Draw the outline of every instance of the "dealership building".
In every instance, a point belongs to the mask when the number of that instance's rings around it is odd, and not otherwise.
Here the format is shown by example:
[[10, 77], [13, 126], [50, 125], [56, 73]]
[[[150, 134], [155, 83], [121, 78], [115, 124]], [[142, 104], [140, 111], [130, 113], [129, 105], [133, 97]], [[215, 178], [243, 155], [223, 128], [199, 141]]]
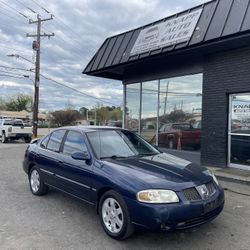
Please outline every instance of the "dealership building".
[[206, 166], [231, 167], [250, 170], [250, 0], [214, 0], [160, 20], [106, 39], [87, 66], [83, 73], [94, 76], [122, 81], [124, 92], [123, 126], [138, 133], [147, 140], [163, 146], [186, 150], [200, 150], [201, 164]]

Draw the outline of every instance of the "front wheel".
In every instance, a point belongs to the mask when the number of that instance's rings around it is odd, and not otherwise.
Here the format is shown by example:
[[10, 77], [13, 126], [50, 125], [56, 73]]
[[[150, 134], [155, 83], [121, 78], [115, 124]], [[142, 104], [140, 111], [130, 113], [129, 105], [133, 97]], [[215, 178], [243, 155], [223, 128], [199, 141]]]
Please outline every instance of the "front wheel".
[[99, 212], [101, 223], [105, 232], [113, 239], [122, 240], [129, 237], [134, 231], [134, 229], [130, 221], [130, 218], [128, 209], [123, 199], [119, 194], [114, 191], [107, 191], [102, 197], [100, 201]]
[[6, 136], [4, 132], [2, 133], [1, 142], [3, 143], [7, 143], [8, 142], [8, 138]]
[[39, 196], [46, 194], [48, 191], [48, 186], [45, 185], [40, 175], [39, 170], [35, 167], [33, 167], [30, 172], [29, 175], [29, 181], [30, 187], [32, 194]]

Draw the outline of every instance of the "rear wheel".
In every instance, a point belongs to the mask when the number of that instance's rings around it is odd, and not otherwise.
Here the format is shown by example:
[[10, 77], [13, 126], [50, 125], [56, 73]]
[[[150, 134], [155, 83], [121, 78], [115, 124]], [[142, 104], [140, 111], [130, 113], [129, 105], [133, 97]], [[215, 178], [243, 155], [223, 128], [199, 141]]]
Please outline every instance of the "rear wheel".
[[25, 139], [24, 137], [25, 143], [30, 143], [32, 139], [31, 137], [26, 137]]
[[102, 197], [100, 201], [99, 212], [101, 223], [105, 232], [111, 237], [114, 239], [121, 240], [129, 237], [134, 231], [134, 229], [130, 221], [130, 218], [128, 209], [122, 197], [117, 193], [113, 191], [107, 191]]
[[48, 191], [48, 186], [45, 185], [40, 175], [39, 170], [35, 167], [33, 167], [30, 172], [29, 175], [29, 181], [30, 187], [32, 194], [40, 196], [46, 194]]

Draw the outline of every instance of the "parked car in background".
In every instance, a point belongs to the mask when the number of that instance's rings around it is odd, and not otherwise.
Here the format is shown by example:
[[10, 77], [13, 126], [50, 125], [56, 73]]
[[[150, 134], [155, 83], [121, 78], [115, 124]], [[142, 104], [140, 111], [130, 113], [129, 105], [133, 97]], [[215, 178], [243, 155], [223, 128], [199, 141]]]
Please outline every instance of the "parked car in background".
[[0, 134], [2, 143], [7, 143], [9, 140], [24, 139], [26, 143], [29, 143], [31, 141], [32, 137], [32, 127], [25, 127], [23, 121], [20, 119], [1, 119], [0, 122]]
[[197, 122], [195, 126], [189, 123], [180, 123], [166, 124], [161, 127], [159, 131], [159, 135], [158, 142], [160, 146], [166, 146], [169, 148], [173, 149], [177, 148], [178, 144], [178, 142], [180, 143], [181, 147], [191, 147], [195, 149], [199, 149], [200, 147], [201, 135], [201, 126], [199, 122]]
[[109, 121], [107, 125], [108, 126], [113, 127], [117, 127], [122, 128], [122, 121]]
[[114, 239], [124, 239], [132, 234], [135, 227], [139, 227], [157, 231], [166, 231], [186, 229], [199, 226], [212, 220], [222, 212], [224, 204], [224, 193], [215, 176], [205, 168], [187, 161], [159, 151], [139, 136], [127, 130], [117, 128], [97, 127], [67, 127], [57, 129], [46, 136], [30, 144], [25, 153], [23, 167], [28, 176], [31, 192], [35, 195], [42, 195], [47, 193], [49, 187], [55, 188], [86, 202], [95, 208], [100, 217], [101, 224], [105, 232]]

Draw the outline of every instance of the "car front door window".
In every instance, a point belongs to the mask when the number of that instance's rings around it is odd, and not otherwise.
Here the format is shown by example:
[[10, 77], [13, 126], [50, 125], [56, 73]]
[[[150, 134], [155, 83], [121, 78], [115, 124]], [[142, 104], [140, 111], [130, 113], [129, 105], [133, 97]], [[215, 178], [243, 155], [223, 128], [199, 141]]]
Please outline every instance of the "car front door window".
[[62, 153], [66, 155], [70, 155], [75, 152], [82, 152], [87, 151], [87, 148], [85, 143], [84, 140], [83, 136], [79, 133], [74, 131], [69, 131], [66, 137], [63, 148]]

